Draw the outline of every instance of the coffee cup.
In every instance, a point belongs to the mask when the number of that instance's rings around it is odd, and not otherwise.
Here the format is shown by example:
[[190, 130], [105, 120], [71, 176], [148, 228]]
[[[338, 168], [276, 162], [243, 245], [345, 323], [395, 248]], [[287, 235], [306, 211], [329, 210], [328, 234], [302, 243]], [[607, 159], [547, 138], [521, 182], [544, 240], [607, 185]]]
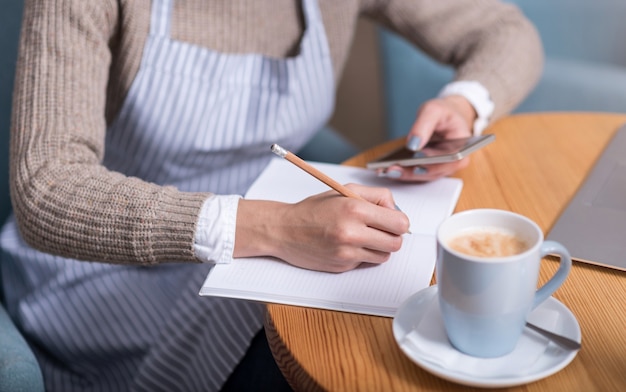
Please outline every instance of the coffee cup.
[[[437, 252], [436, 275], [440, 308], [448, 339], [455, 348], [468, 355], [486, 358], [502, 356], [512, 352], [524, 329], [527, 317], [531, 311], [553, 294], [565, 280], [571, 268], [571, 259], [565, 247], [555, 241], [544, 241], [543, 233], [536, 223], [524, 216], [508, 211], [492, 209], [476, 209], [457, 213], [446, 219], [440, 226], [437, 233]], [[541, 259], [548, 255], [560, 255], [560, 266], [552, 278], [537, 290]]]

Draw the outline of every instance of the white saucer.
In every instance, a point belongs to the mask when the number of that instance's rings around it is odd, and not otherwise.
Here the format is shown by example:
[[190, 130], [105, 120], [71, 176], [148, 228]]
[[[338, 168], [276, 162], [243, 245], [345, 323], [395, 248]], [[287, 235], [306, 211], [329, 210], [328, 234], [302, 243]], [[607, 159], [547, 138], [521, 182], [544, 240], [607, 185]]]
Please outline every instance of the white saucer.
[[[566, 350], [526, 329], [513, 353], [496, 359], [485, 359], [468, 356], [457, 351], [449, 342], [445, 336], [438, 304], [437, 289], [435, 285], [415, 293], [400, 306], [393, 320], [393, 334], [400, 348], [411, 360], [424, 369], [444, 379], [461, 384], [478, 387], [509, 387], [529, 383], [550, 376], [567, 366], [576, 356], [577, 351]], [[534, 310], [527, 321], [581, 342], [581, 332], [577, 320], [567, 307], [551, 296]], [[519, 358], [524, 355], [532, 344], [535, 351], [535, 359], [524, 365], [520, 364]], [[431, 333], [435, 329], [437, 337], [426, 341], [429, 347], [422, 350], [418, 346], [421, 338], [424, 343], [427, 334]], [[457, 366], [443, 366], [439, 358], [454, 357]], [[486, 375], [470, 369], [484, 369], [489, 367], [493, 369], [491, 374]], [[422, 316], [431, 313], [427, 319]]]

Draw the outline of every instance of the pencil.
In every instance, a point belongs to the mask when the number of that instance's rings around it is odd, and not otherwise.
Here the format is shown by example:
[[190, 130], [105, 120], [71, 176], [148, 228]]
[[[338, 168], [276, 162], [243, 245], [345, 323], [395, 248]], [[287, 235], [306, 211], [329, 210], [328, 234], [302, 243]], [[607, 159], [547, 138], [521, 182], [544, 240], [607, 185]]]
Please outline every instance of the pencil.
[[[339, 183], [319, 170], [309, 164], [296, 155], [277, 144], [271, 144], [271, 151], [277, 155], [287, 160], [327, 185], [342, 195], [346, 197], [367, 201], [363, 198], [345, 186]], [[395, 204], [395, 209], [401, 211], [399, 207]], [[412, 232], [408, 231], [409, 235]]]
[[361, 200], [366, 200], [348, 188], [333, 179], [309, 164], [296, 155], [285, 149], [277, 144], [273, 144], [271, 147], [272, 152], [281, 157], [284, 158], [324, 183], [336, 191], [344, 196]]

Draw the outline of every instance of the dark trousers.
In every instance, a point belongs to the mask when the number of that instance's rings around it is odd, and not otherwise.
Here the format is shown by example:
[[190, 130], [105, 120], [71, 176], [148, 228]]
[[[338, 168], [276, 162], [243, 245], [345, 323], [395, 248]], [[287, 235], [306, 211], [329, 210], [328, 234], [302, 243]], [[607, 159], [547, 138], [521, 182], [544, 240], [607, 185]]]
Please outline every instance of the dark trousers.
[[222, 392], [242, 392], [251, 391], [260, 392], [264, 391], [279, 392], [292, 392], [292, 390], [280, 371], [272, 355], [266, 338], [265, 331], [262, 329], [254, 338], [246, 354], [242, 360], [237, 366], [222, 388]]

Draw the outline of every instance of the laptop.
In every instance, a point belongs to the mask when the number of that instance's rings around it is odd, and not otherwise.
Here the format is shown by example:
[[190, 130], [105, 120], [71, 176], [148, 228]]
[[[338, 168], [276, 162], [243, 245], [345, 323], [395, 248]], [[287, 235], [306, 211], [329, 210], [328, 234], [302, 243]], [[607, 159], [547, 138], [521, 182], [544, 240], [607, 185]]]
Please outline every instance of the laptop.
[[546, 238], [562, 243], [569, 251], [573, 260], [579, 261], [626, 271], [626, 123], [614, 135], [579, 189], [559, 217]]

